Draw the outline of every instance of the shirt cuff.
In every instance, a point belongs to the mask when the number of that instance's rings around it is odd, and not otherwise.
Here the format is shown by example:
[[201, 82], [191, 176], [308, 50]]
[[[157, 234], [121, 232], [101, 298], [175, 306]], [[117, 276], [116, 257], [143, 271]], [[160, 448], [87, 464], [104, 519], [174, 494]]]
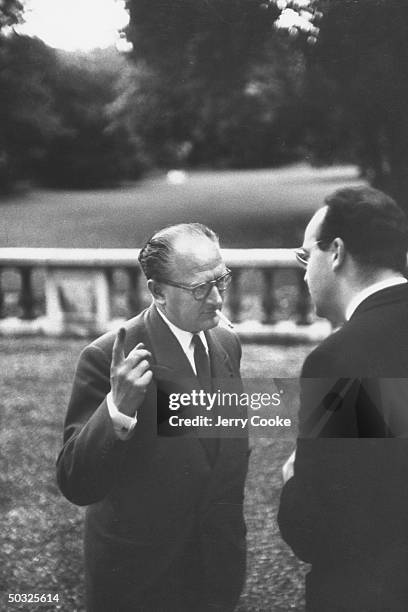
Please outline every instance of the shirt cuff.
[[110, 391], [106, 397], [108, 410], [110, 415], [115, 433], [121, 440], [125, 440], [130, 437], [137, 422], [137, 414], [133, 418], [126, 415], [120, 412], [117, 408], [112, 398], [112, 394]]

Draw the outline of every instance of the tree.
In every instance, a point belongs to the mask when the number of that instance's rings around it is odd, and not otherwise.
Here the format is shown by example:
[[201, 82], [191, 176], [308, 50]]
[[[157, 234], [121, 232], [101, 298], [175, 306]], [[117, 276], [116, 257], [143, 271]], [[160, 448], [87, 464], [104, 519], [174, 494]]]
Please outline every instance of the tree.
[[286, 130], [290, 125], [289, 115], [298, 126], [299, 95], [303, 67], [300, 54], [291, 52], [286, 41], [273, 27], [279, 12], [274, 3], [269, 7], [254, 0], [127, 0], [130, 19], [127, 35], [133, 46], [133, 58], [140, 81], [134, 93], [136, 102], [132, 113], [135, 130], [140, 133], [151, 158], [160, 165], [177, 164], [235, 166], [267, 165], [288, 160], [298, 154], [300, 135], [299, 129]]
[[306, 46], [308, 73], [308, 100], [310, 144], [315, 154], [322, 159], [330, 161], [336, 158], [347, 159], [358, 163], [363, 173], [375, 185], [394, 195], [401, 205], [408, 210], [408, 119], [406, 111], [408, 103], [408, 4], [404, 0], [316, 0], [311, 3], [319, 30], [316, 44]]
[[55, 70], [55, 53], [40, 41], [11, 32], [7, 37], [0, 37], [1, 44], [0, 49], [0, 190], [9, 189], [17, 178], [30, 177], [39, 161], [43, 157], [48, 143], [60, 126], [58, 115], [55, 108], [49, 74]]
[[129, 135], [121, 132], [121, 126], [116, 125], [113, 105], [117, 92], [116, 83], [125, 63], [124, 59], [113, 49], [81, 55], [59, 53], [38, 39], [18, 34], [12, 27], [21, 20], [22, 4], [8, 0], [0, 0], [0, 191], [9, 190], [19, 179], [35, 179], [52, 186], [65, 186], [84, 187], [110, 184], [130, 174], [137, 175], [133, 162], [133, 151], [130, 145]]
[[55, 187], [89, 188], [99, 186], [111, 185], [125, 177], [137, 175], [137, 168], [132, 168], [133, 152], [129, 136], [116, 121], [114, 106], [117, 93], [117, 80], [125, 68], [126, 62], [113, 48], [91, 52], [74, 54], [61, 52], [57, 54], [57, 70], [53, 76], [52, 83], [54, 102], [59, 114], [61, 129], [55, 133], [48, 147], [39, 171], [42, 182]]
[[1, 44], [1, 39], [8, 30], [13, 26], [20, 22], [22, 17], [23, 8], [23, 4], [17, 0], [2, 0], [0, 6], [0, 42]]
[[7, 121], [7, 113], [3, 102], [4, 92], [7, 86], [7, 80], [4, 76], [4, 72], [7, 68], [7, 35], [10, 31], [11, 27], [20, 21], [23, 8], [21, 3], [16, 0], [3, 0], [0, 7], [0, 116], [2, 120], [0, 118], [0, 191], [4, 189], [9, 182], [9, 165], [7, 148], [5, 143], [4, 126]]

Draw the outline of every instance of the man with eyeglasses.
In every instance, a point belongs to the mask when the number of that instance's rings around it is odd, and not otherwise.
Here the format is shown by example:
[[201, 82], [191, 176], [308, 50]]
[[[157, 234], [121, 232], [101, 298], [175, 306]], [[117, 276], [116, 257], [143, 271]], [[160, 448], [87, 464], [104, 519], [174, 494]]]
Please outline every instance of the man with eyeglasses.
[[282, 492], [278, 520], [282, 536], [300, 559], [312, 564], [306, 579], [306, 610], [316, 612], [402, 612], [408, 610], [408, 382], [408, 284], [406, 278], [408, 239], [407, 219], [392, 199], [380, 191], [367, 187], [340, 189], [326, 199], [325, 205], [316, 212], [306, 228], [303, 245], [295, 254], [305, 270], [305, 279], [318, 315], [325, 317], [341, 327], [308, 355], [302, 369], [298, 440], [296, 451], [283, 468], [285, 484]]
[[[150, 307], [127, 323], [116, 333], [107, 333], [82, 351], [78, 365], [65, 424], [64, 446], [58, 459], [58, 481], [63, 494], [74, 503], [87, 506], [85, 537], [85, 555], [87, 610], [93, 612], [150, 612], [233, 611], [240, 594], [245, 576], [245, 525], [243, 515], [243, 493], [248, 461], [248, 442], [246, 434], [240, 437], [212, 437], [192, 427], [170, 428], [169, 396], [174, 392], [191, 396], [193, 390], [218, 391], [240, 390], [240, 343], [235, 333], [218, 325], [223, 301], [231, 276], [221, 256], [218, 238], [212, 230], [197, 222], [167, 227], [155, 233], [140, 251], [139, 258], [153, 301]], [[192, 407], [184, 402], [179, 413], [192, 417]], [[216, 407], [200, 411], [209, 419]]]

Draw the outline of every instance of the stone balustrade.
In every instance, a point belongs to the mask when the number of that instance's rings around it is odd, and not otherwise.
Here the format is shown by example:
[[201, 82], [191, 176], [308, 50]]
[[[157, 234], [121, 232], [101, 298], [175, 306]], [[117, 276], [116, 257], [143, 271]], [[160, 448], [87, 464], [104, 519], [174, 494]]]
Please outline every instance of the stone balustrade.
[[[94, 336], [119, 325], [121, 321], [140, 312], [150, 301], [144, 278], [137, 263], [138, 249], [75, 249], [53, 248], [1, 248], [0, 253], [0, 334], [37, 334]], [[232, 321], [243, 340], [264, 342], [317, 341], [332, 331], [329, 324], [314, 317], [304, 279], [304, 272], [297, 264], [293, 249], [222, 249], [227, 266], [232, 270], [233, 279], [226, 296], [224, 311]]]

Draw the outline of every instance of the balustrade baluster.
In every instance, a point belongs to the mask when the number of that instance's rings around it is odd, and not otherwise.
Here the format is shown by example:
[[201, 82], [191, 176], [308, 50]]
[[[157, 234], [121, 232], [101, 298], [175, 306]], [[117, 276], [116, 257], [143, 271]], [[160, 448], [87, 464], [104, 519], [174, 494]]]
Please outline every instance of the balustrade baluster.
[[113, 312], [114, 298], [114, 278], [113, 274], [114, 272], [113, 268], [109, 267], [108, 267], [103, 270], [108, 287], [108, 296], [109, 302], [108, 306], [109, 308], [109, 312], [111, 313]]
[[109, 287], [110, 292], [111, 291], [113, 287], [113, 269], [110, 267], [106, 268], [104, 270], [105, 277]]
[[242, 270], [239, 268], [234, 268], [232, 271], [232, 278], [230, 286], [228, 290], [227, 297], [227, 302], [231, 315], [232, 321], [236, 322], [240, 321], [241, 306], [241, 302], [240, 279]]
[[134, 267], [127, 267], [126, 271], [128, 278], [128, 292], [127, 296], [128, 308], [130, 316], [134, 316], [140, 312], [142, 307], [139, 282], [140, 277], [140, 273], [136, 266]]
[[296, 270], [296, 274], [298, 293], [297, 306], [296, 310], [297, 314], [297, 323], [300, 324], [307, 325], [311, 323], [310, 317], [311, 313], [310, 302], [310, 298], [307, 286], [304, 280], [304, 270], [300, 269]]
[[35, 302], [33, 289], [32, 282], [32, 267], [20, 267], [21, 286], [19, 303], [22, 313], [21, 318], [25, 320], [31, 320], [36, 318], [35, 309]]
[[271, 268], [262, 268], [263, 284], [262, 304], [263, 312], [263, 317], [262, 322], [266, 324], [271, 324], [276, 323], [276, 307], [277, 303], [274, 294], [274, 280], [275, 270]]
[[6, 317], [5, 296], [2, 285], [2, 280], [3, 268], [0, 268], [0, 319]]

